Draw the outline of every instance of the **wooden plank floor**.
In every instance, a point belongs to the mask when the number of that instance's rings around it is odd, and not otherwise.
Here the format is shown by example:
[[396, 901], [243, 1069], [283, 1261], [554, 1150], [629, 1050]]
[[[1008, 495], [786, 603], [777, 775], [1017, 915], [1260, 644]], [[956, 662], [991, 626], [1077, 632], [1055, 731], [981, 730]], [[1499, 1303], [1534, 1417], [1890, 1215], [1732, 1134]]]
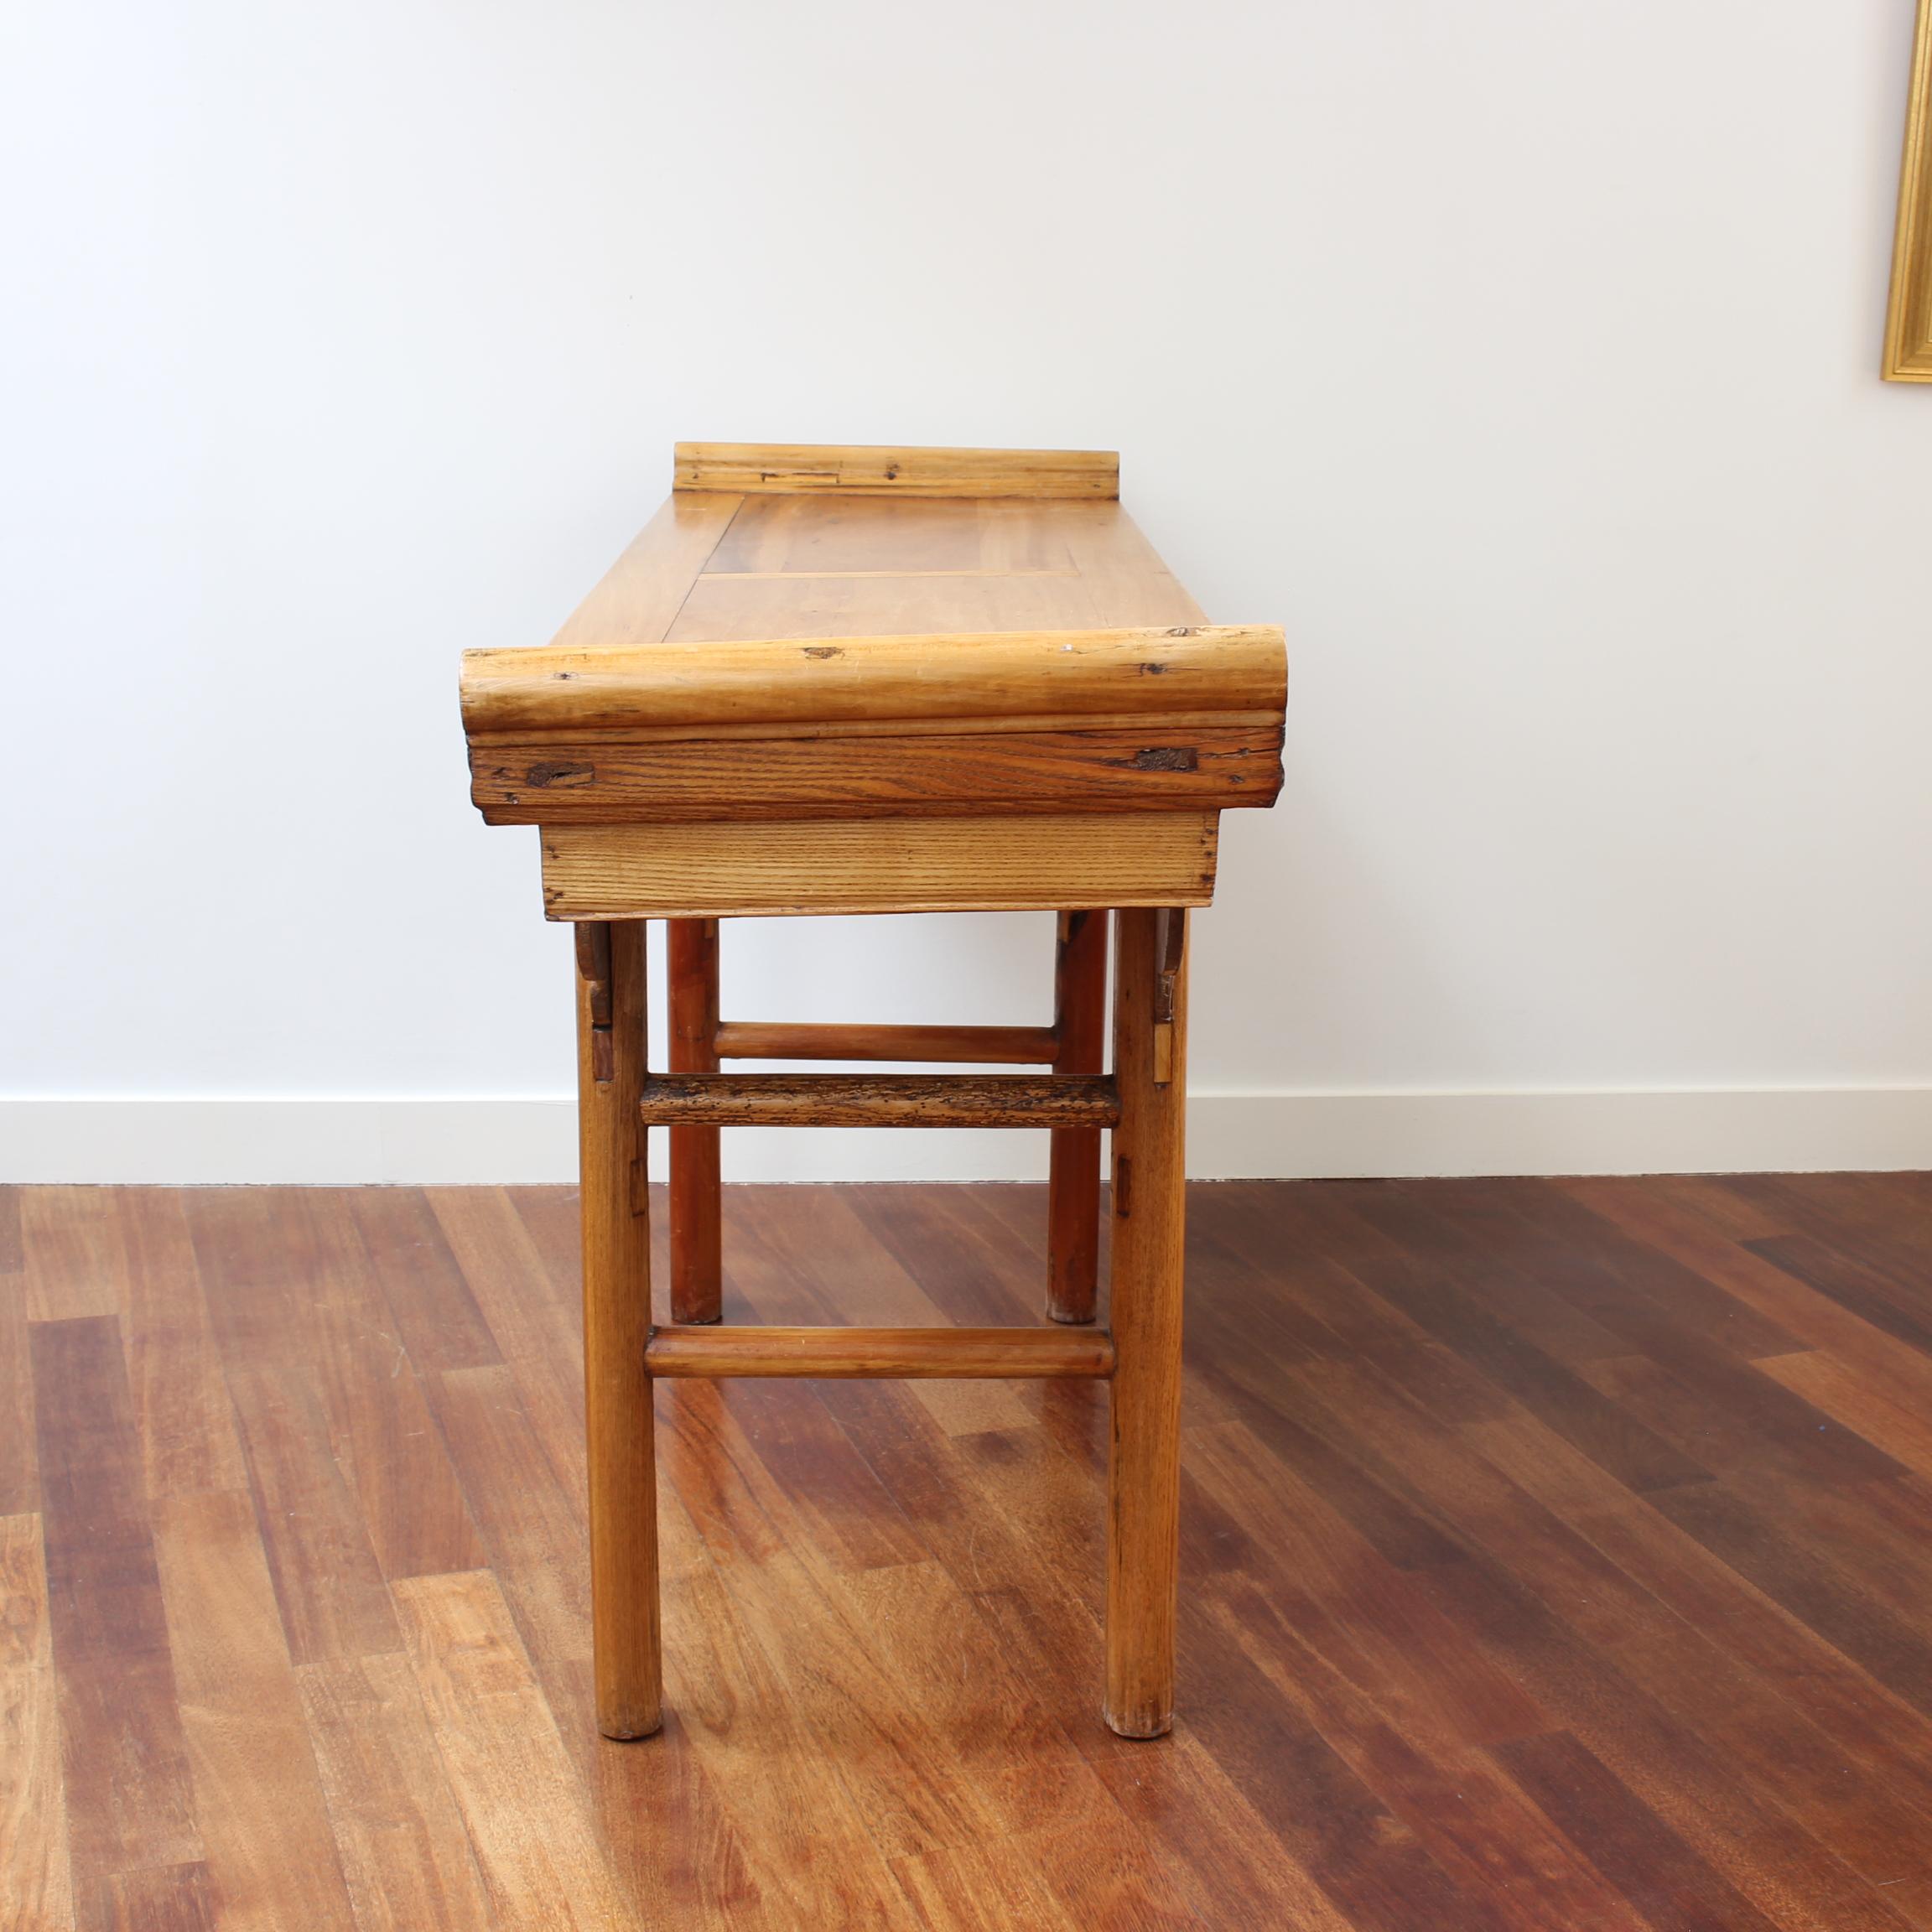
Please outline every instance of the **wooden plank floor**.
[[[572, 1196], [562, 1190], [13, 1190], [0, 1211], [0, 1927], [84, 1929], [595, 1927], [1310, 1928], [1320, 1932], [1743, 1932], [1932, 1928], [1932, 1176], [1213, 1186], [1193, 1191], [1180, 1729], [1160, 1745], [1116, 1740], [1098, 1722], [1104, 1390], [1093, 1384], [678, 1384], [660, 1388], [669, 1725], [647, 1744], [603, 1743], [591, 1727]], [[1045, 1212], [1037, 1189], [737, 1188], [727, 1223], [728, 1320], [995, 1323], [1032, 1316]]]

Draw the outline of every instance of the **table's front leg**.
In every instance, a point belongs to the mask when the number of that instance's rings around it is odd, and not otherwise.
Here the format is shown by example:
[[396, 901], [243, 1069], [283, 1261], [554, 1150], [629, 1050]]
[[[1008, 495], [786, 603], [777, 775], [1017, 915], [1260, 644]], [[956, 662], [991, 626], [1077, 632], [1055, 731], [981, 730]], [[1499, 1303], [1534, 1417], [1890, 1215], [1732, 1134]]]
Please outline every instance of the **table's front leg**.
[[1118, 1358], [1110, 1390], [1105, 1718], [1113, 1730], [1127, 1737], [1158, 1737], [1172, 1727], [1176, 1600], [1183, 1243], [1186, 978], [1184, 910], [1125, 909], [1117, 914], [1114, 993], [1114, 1071], [1121, 1114], [1114, 1135], [1110, 1323]]
[[649, 1226], [646, 1135], [641, 1113], [647, 1055], [644, 923], [581, 923], [576, 926], [581, 1197], [593, 1633], [599, 1728], [613, 1739], [645, 1737], [661, 1727], [662, 1711], [652, 1387], [645, 1361], [651, 1327]]

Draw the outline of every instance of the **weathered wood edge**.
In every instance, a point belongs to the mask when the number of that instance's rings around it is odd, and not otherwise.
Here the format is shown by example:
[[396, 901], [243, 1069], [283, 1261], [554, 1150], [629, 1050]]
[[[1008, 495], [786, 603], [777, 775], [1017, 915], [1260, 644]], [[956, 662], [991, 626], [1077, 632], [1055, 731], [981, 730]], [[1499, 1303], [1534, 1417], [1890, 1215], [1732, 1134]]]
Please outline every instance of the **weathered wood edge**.
[[792, 819], [1267, 808], [1282, 785], [1280, 724], [1239, 728], [1170, 728], [1164, 719], [1147, 717], [1129, 726], [1073, 732], [773, 736], [757, 740], [489, 739], [470, 745], [471, 800], [489, 823], [599, 824], [756, 818]]
[[1211, 902], [1218, 859], [1218, 812], [957, 818], [716, 822], [543, 828], [540, 842], [546, 917], [557, 920], [756, 917], [1139, 906], [1202, 906]]
[[645, 1081], [640, 1106], [647, 1125], [968, 1128], [1113, 1127], [1119, 1114], [1113, 1084], [1107, 1076], [791, 1073], [652, 1074]]
[[673, 485], [677, 491], [922, 496], [1115, 499], [1119, 494], [1119, 460], [1117, 452], [889, 446], [802, 445], [680, 442], [675, 446]]
[[1285, 705], [1286, 662], [1284, 631], [1277, 626], [1232, 625], [740, 641], [560, 651], [555, 646], [466, 650], [461, 673], [462, 719], [471, 739], [551, 730], [654, 732], [669, 725], [872, 722], [884, 718], [1032, 716], [1073, 719], [1096, 714], [1281, 711]]

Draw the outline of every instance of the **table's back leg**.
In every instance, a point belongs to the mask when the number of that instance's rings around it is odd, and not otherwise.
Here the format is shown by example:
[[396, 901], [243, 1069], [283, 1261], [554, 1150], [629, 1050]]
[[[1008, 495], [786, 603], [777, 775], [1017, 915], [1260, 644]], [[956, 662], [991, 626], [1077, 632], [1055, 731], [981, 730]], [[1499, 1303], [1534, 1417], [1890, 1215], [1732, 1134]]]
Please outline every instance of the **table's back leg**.
[[645, 1354], [651, 1328], [648, 1195], [641, 1104], [647, 1055], [644, 924], [628, 922], [577, 926], [580, 1159], [592, 1602], [598, 1723], [605, 1736], [625, 1739], [652, 1734], [662, 1722], [652, 1387]]
[[1118, 1362], [1110, 1388], [1111, 1432], [1109, 1485], [1106, 1722], [1122, 1736], [1151, 1738], [1168, 1732], [1172, 1723], [1177, 1550], [1184, 1203], [1183, 1125], [1185, 1096], [1185, 911], [1131, 909], [1119, 912], [1114, 987], [1114, 1067], [1121, 1110], [1114, 1140], [1110, 1317]]
[[[1057, 1322], [1087, 1322], [1094, 1320], [1097, 1292], [1101, 1135], [1098, 1130], [1073, 1128], [1052, 1131], [1050, 1156], [1047, 1314]], [[1055, 1018], [1060, 1047], [1052, 1068], [1057, 1076], [1093, 1075], [1103, 1072], [1109, 916], [1103, 911], [1060, 912], [1056, 957]]]
[[[671, 1319], [678, 1323], [715, 1322], [721, 1319], [721, 1187], [720, 1130], [714, 1127], [691, 1126], [670, 1129], [669, 1251]], [[716, 1046], [719, 1017], [719, 922], [714, 919], [667, 920], [668, 1068], [672, 1072], [716, 1072], [719, 1066]]]

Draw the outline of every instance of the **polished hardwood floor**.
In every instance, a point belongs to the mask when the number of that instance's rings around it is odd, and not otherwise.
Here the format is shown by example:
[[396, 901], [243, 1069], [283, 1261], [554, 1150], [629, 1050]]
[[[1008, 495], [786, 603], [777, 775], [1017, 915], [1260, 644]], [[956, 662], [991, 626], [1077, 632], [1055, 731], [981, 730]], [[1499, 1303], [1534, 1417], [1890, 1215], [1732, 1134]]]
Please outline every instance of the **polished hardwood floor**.
[[[1180, 1727], [1164, 1743], [1123, 1742], [1098, 1720], [1104, 1390], [1093, 1384], [676, 1384], [659, 1389], [669, 1725], [648, 1743], [602, 1742], [591, 1722], [573, 1197], [564, 1190], [13, 1190], [0, 1202], [0, 1927], [84, 1929], [591, 1927], [1296, 1928], [1368, 1932], [1858, 1932], [1932, 1925], [1932, 1176], [1214, 1185], [1192, 1190]], [[728, 1320], [994, 1323], [1031, 1317], [1042, 1275], [1041, 1190], [876, 1187], [733, 1189], [727, 1206]]]

